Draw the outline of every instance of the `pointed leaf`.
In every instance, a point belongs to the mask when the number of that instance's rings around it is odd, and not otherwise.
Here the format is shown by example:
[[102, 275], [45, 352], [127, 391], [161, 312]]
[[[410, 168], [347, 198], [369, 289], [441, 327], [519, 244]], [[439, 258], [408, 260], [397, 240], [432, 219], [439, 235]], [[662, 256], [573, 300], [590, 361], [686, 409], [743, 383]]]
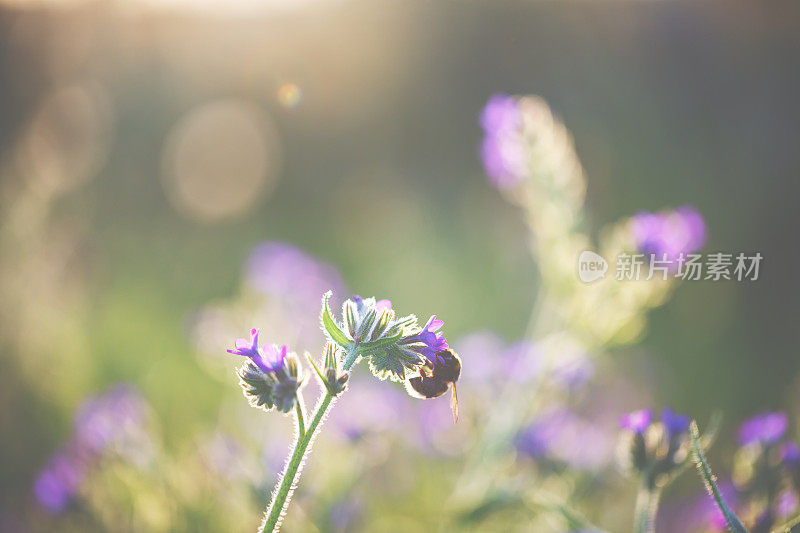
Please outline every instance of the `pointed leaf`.
[[328, 290], [323, 297], [322, 306], [322, 323], [326, 332], [332, 340], [341, 346], [347, 348], [352, 342], [341, 330], [331, 315], [328, 304], [328, 300], [332, 293]]
[[318, 367], [313, 360], [311, 356], [308, 352], [306, 352], [306, 356], [309, 362], [317, 374], [322, 383], [327, 387], [327, 381], [322, 373]]
[[386, 337], [375, 340], [376, 341], [363, 342], [360, 344], [362, 351], [367, 352], [387, 347], [398, 342], [402, 337], [402, 333], [398, 333], [398, 334], [392, 337]]

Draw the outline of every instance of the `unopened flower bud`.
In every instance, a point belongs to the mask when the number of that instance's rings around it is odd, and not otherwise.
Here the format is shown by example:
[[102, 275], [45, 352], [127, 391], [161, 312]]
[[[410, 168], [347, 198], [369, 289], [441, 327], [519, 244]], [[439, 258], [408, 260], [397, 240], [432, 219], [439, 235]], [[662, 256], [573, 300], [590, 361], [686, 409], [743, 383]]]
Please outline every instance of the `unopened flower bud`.
[[331, 395], [336, 396], [345, 390], [347, 381], [349, 376], [348, 373], [340, 373], [339, 355], [340, 349], [333, 343], [328, 343], [326, 348], [324, 369], [320, 370], [308, 353], [306, 355], [319, 377], [325, 387]]
[[650, 410], [635, 411], [623, 417], [621, 425], [626, 431], [622, 439], [623, 465], [640, 476], [644, 477], [646, 484], [651, 487], [662, 485], [668, 481], [669, 477], [687, 457], [687, 432], [690, 418], [674, 413], [670, 408], [662, 411], [661, 422], [653, 423]]

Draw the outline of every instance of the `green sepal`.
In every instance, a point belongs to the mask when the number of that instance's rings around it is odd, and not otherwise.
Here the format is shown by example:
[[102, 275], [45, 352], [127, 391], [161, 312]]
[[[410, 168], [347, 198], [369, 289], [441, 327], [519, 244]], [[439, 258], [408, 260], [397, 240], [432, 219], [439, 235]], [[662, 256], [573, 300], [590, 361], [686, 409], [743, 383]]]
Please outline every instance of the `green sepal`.
[[330, 290], [323, 295], [322, 304], [322, 323], [324, 330], [333, 341], [345, 348], [349, 347], [352, 342], [339, 327], [331, 315], [328, 304], [328, 300], [332, 293]]
[[312, 367], [315, 371], [322, 383], [327, 387], [327, 382], [324, 376], [318, 367], [313, 360], [311, 356], [307, 351], [305, 355]]
[[405, 380], [407, 370], [410, 371], [422, 364], [423, 360], [421, 356], [409, 349], [405, 349], [397, 344], [392, 344], [380, 349], [363, 350], [364, 355], [368, 357], [370, 369], [376, 377], [383, 380], [390, 379], [397, 382], [401, 382]]
[[275, 381], [261, 371], [251, 362], [247, 362], [239, 368], [237, 372], [244, 395], [253, 407], [261, 408], [268, 411], [275, 407], [275, 400], [274, 391]]
[[398, 342], [402, 337], [402, 333], [398, 333], [398, 334], [392, 337], [386, 337], [378, 339], [374, 341], [363, 342], [359, 345], [363, 351], [369, 351], [382, 348], [387, 347]]

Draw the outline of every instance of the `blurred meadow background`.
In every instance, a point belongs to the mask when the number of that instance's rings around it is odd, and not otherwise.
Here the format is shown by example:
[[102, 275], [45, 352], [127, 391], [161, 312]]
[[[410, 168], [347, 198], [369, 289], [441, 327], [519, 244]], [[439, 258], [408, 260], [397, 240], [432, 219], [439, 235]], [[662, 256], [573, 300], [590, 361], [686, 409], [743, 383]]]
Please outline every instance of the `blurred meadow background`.
[[[543, 491], [575, 506], [606, 531], [629, 531], [636, 487], [615, 464], [619, 416], [640, 408], [672, 407], [704, 422], [719, 410], [725, 417], [709, 457], [723, 480], [731, 478], [739, 422], [759, 412], [784, 410], [795, 420], [800, 403], [797, 313], [800, 174], [800, 4], [705, 1], [436, 2], [151, 0], [82, 2], [13, 0], [0, 9], [0, 531], [249, 531], [256, 527], [291, 438], [292, 420], [252, 409], [243, 398], [227, 348], [252, 327], [262, 328], [262, 338], [319, 356], [325, 341], [318, 327], [320, 296], [331, 288], [338, 306], [351, 293], [390, 299], [399, 312], [443, 318], [447, 339], [463, 358], [462, 419], [454, 428], [446, 399], [419, 401], [396, 384], [376, 382], [362, 363], [318, 439], [285, 524], [285, 531], [569, 531], [571, 522], [532, 495], [534, 503], [459, 494], [482, 474], [500, 495]], [[563, 242], [541, 196], [528, 205], [491, 185], [481, 161], [481, 111], [494, 94], [538, 95], [537, 109], [572, 134], [552, 141], [583, 167], [579, 177], [581, 232], [603, 242], [603, 229], [634, 215], [692, 205], [706, 222], [705, 250], [763, 254], [759, 281], [685, 281], [636, 311], [635, 326], [620, 339], [591, 329], [616, 305], [602, 299], [546, 335], [559, 348], [540, 347], [530, 327], [535, 300], [560, 291], [558, 267], [574, 275], [574, 257], [548, 241]], [[491, 454], [491, 424], [536, 394], [518, 372], [503, 372], [518, 343], [527, 343], [525, 369], [537, 374], [536, 353], [556, 351], [557, 388], [500, 439], [507, 449]], [[703, 486], [691, 471], [665, 491], [658, 531], [706, 531], [702, 517], [690, 525], [669, 520], [699, 505]], [[555, 419], [566, 429], [529, 435]], [[570, 298], [581, 300], [591, 289], [579, 284]], [[305, 393], [312, 401], [318, 384], [310, 382]]]

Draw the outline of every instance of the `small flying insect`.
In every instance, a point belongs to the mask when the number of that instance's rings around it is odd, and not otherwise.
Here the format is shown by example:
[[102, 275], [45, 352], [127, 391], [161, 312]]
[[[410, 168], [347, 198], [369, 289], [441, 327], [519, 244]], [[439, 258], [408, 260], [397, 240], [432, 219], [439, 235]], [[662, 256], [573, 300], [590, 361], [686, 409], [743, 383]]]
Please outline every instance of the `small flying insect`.
[[423, 399], [437, 398], [443, 395], [452, 387], [451, 408], [454, 418], [454, 422], [458, 422], [458, 401], [456, 387], [456, 383], [460, 377], [461, 369], [461, 361], [458, 355], [451, 348], [436, 353], [438, 362], [434, 364], [430, 362], [420, 368], [420, 375], [407, 379], [406, 387], [410, 395]]

